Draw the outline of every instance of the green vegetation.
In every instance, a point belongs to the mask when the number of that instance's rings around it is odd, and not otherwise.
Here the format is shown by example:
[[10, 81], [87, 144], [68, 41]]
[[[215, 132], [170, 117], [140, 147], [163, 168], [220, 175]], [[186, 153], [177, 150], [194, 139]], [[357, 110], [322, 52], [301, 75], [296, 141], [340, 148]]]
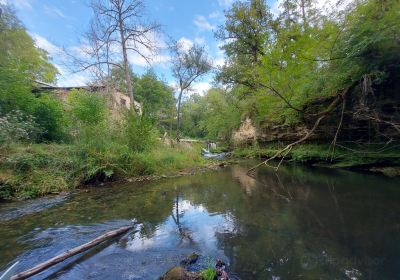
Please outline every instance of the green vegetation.
[[206, 269], [202, 271], [201, 270], [201, 274], [202, 280], [212, 280], [216, 279], [217, 275], [217, 273], [216, 269], [211, 266]]
[[[400, 2], [395, 0], [384, 1], [374, 0], [353, 1], [346, 6], [323, 10], [313, 0], [301, 1], [288, 0], [282, 1], [279, 15], [275, 16], [263, 0], [236, 1], [225, 13], [226, 20], [216, 33], [216, 38], [220, 40], [226, 55], [226, 62], [219, 70], [216, 77], [222, 88], [209, 90], [204, 96], [193, 96], [182, 105], [183, 117], [183, 132], [192, 137], [222, 140], [232, 144], [232, 133], [239, 128], [241, 121], [249, 118], [257, 131], [258, 146], [266, 146], [263, 156], [273, 156], [280, 150], [267, 148], [273, 146], [284, 148], [279, 142], [286, 142], [284, 135], [292, 132], [305, 145], [296, 149], [288, 149], [293, 160], [306, 161], [313, 158], [326, 158], [333, 146], [343, 159], [342, 165], [381, 162], [385, 155], [392, 162], [391, 154], [375, 152], [398, 143], [400, 136], [399, 88], [400, 58]], [[258, 156], [258, 148], [237, 149], [235, 155]], [[372, 148], [364, 149], [369, 143], [381, 143]], [[314, 125], [316, 130], [309, 135]], [[322, 145], [310, 145], [313, 143], [322, 143]], [[249, 142], [254, 143], [251, 137]]]
[[[98, 92], [90, 92], [82, 90], [71, 90], [65, 102], [50, 92], [40, 92], [32, 93], [32, 87], [36, 79], [53, 83], [56, 72], [44, 51], [36, 47], [33, 41], [16, 17], [13, 11], [4, 6], [4, 13], [0, 20], [1, 30], [0, 34], [1, 48], [9, 54], [0, 58], [0, 146], [0, 199], [10, 199], [15, 197], [28, 198], [72, 189], [81, 185], [122, 179], [136, 176], [173, 173], [182, 169], [206, 165], [200, 154], [200, 146], [164, 145], [158, 138], [169, 129], [174, 106], [173, 91], [153, 73], [149, 72], [140, 77], [132, 76], [136, 86], [138, 99], [143, 104], [144, 110], [141, 116], [129, 110], [121, 111], [116, 118], [112, 113], [112, 107], [107, 96]], [[116, 86], [118, 82], [118, 72], [114, 70], [109, 78]]]
[[[334, 154], [332, 151], [332, 147], [328, 144], [301, 144], [293, 148], [290, 154], [286, 156], [287, 160], [304, 163], [311, 163], [334, 168], [359, 168], [384, 165], [389, 166], [396, 166], [400, 165], [399, 155], [400, 151], [399, 147], [395, 145], [389, 145], [382, 149], [379, 144], [361, 145], [351, 145], [336, 147]], [[236, 148], [234, 151], [233, 156], [239, 158], [268, 158], [273, 156], [285, 146], [274, 143], [269, 145], [261, 147], [257, 146], [252, 147]]]

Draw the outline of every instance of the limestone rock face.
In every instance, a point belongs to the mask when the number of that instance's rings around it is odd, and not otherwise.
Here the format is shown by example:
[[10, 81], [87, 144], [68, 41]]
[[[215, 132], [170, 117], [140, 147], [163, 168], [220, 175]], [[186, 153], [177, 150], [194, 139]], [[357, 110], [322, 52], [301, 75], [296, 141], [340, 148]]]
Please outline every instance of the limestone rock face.
[[257, 130], [252, 121], [248, 116], [242, 123], [239, 128], [239, 129], [233, 132], [232, 138], [234, 145], [238, 146], [248, 144], [257, 140]]

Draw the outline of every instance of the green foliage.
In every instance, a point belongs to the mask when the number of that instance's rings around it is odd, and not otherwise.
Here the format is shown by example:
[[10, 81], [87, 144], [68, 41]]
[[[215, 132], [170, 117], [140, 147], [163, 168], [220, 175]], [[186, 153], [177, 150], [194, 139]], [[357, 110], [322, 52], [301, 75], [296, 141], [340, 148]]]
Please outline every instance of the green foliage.
[[106, 102], [105, 98], [98, 93], [94, 92], [89, 92], [82, 90], [72, 90], [68, 96], [68, 102], [70, 115], [72, 122], [78, 121], [80, 123], [84, 125], [96, 125], [102, 122], [106, 119], [107, 111]]
[[165, 121], [171, 113], [171, 109], [175, 104], [173, 93], [173, 89], [169, 86], [163, 81], [158, 78], [154, 72], [150, 71], [138, 78], [135, 84], [134, 90], [138, 101], [143, 104], [143, 112], [146, 117], [151, 118], [157, 120], [161, 122]]
[[4, 147], [9, 145], [14, 142], [26, 142], [35, 141], [42, 132], [35, 121], [35, 118], [22, 112], [17, 110], [18, 111], [12, 111], [0, 118], [0, 147]]
[[39, 140], [46, 141], [61, 141], [66, 137], [65, 132], [65, 122], [64, 109], [63, 105], [60, 100], [53, 97], [49, 95], [44, 95], [38, 98], [32, 114], [35, 119], [35, 121], [42, 131], [41, 135]]
[[156, 137], [156, 133], [152, 124], [150, 120], [143, 116], [138, 116], [132, 112], [128, 112], [126, 118], [124, 125], [125, 127], [127, 144], [132, 151], [138, 152], [142, 152], [150, 149], [155, 143]]
[[204, 96], [196, 95], [192, 96], [182, 104], [182, 130], [183, 134], [194, 138], [203, 138], [228, 141], [229, 142], [232, 134], [232, 130], [239, 126], [241, 117], [240, 104], [233, 94], [221, 89], [210, 89]]
[[[358, 82], [365, 76], [370, 77], [374, 84], [384, 83], [390, 77], [398, 76], [400, 56], [399, 41], [399, 14], [400, 2], [395, 0], [385, 1], [369, 0], [355, 1], [343, 10], [332, 10], [327, 14], [317, 9], [314, 1], [299, 1], [287, 0], [282, 2], [281, 12], [277, 18], [272, 19], [269, 8], [256, 0], [245, 2], [238, 1], [226, 13], [226, 22], [217, 33], [217, 38], [223, 40], [222, 48], [226, 51], [228, 63], [222, 67], [217, 77], [219, 81], [230, 85], [235, 89], [232, 93], [241, 93], [237, 97], [246, 99], [246, 106], [241, 107], [241, 115], [251, 115], [258, 123], [277, 124], [294, 124], [301, 121], [301, 109], [312, 100], [340, 93], [345, 88]], [[235, 40], [224, 40], [233, 37]]]
[[214, 269], [210, 263], [208, 267], [208, 268], [204, 270], [202, 270], [200, 274], [201, 274], [201, 279], [204, 280], [212, 280], [216, 279], [217, 275], [217, 272], [215, 268]]
[[6, 113], [18, 109], [30, 114], [34, 104], [34, 97], [30, 92], [32, 84], [34, 80], [41, 80], [47, 82], [53, 82], [57, 73], [56, 67], [49, 63], [49, 58], [44, 50], [37, 48], [33, 40], [16, 17], [15, 12], [5, 5], [0, 5], [3, 12], [0, 21], [0, 49], [3, 55], [0, 56], [0, 113]]

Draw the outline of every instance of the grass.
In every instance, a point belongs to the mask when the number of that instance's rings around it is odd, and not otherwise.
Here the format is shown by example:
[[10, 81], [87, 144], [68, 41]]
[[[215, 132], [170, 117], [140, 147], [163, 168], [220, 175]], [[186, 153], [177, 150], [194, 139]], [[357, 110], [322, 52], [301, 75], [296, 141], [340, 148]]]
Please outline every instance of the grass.
[[201, 146], [185, 147], [180, 146], [168, 147], [159, 143], [148, 151], [134, 152], [126, 146], [114, 142], [110, 142], [104, 145], [97, 146], [90, 143], [90, 145], [34, 144], [25, 145], [21, 144], [14, 144], [0, 151], [0, 199], [23, 198], [31, 198], [47, 194], [70, 190], [84, 184], [116, 180], [130, 177], [148, 175], [161, 175], [175, 172], [184, 168], [192, 168], [206, 165], [207, 163], [200, 155]]
[[201, 271], [201, 274], [202, 280], [212, 280], [216, 279], [217, 275], [217, 271], [212, 267], [208, 267], [207, 269]]

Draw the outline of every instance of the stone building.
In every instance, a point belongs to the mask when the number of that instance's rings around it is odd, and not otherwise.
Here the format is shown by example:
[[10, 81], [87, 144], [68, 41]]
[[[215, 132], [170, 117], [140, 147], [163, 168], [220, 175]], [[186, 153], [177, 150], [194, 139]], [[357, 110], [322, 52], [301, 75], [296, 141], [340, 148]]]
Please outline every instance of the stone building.
[[[83, 90], [91, 92], [95, 92], [101, 95], [105, 96], [108, 101], [108, 105], [112, 113], [112, 117], [119, 117], [124, 110], [130, 110], [131, 106], [131, 99], [125, 94], [121, 92], [116, 89], [107, 89], [106, 86], [85, 86], [59, 87], [40, 82], [37, 81], [35, 86], [33, 90], [34, 93], [46, 91], [52, 92], [59, 98], [65, 102], [67, 102], [67, 98], [69, 93], [73, 90]], [[135, 110], [141, 115], [142, 113], [142, 107], [140, 103], [134, 101]]]

